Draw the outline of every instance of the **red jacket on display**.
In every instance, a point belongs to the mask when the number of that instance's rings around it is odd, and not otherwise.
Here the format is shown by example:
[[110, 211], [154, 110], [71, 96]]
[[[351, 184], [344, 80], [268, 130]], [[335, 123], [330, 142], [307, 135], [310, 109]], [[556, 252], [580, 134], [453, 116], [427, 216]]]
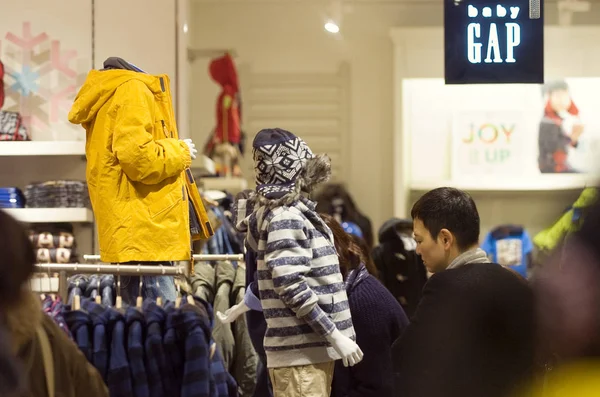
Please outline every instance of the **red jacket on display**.
[[239, 86], [237, 71], [233, 60], [230, 54], [225, 55], [212, 61], [209, 68], [210, 74], [213, 80], [221, 86], [222, 90], [217, 100], [216, 113], [216, 125], [212, 143], [216, 144], [228, 142], [234, 145], [239, 145], [241, 138], [240, 113], [238, 100]]
[[2, 62], [0, 60], [0, 110], [3, 106], [5, 97], [5, 93], [3, 80], [4, 76], [4, 66]]

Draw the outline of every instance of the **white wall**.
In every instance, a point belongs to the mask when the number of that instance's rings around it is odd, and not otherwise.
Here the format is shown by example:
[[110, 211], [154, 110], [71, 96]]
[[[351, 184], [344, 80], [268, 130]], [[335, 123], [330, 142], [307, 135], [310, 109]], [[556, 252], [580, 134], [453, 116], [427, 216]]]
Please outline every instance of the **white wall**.
[[[95, 1], [95, 11], [90, 0], [57, 0], [50, 2], [42, 0], [15, 1], [11, 0], [0, 0], [0, 57], [9, 72], [21, 73], [28, 65], [33, 71], [51, 70], [32, 81], [42, 89], [28, 96], [21, 95], [11, 87], [14, 81], [10, 76], [4, 77], [7, 99], [3, 110], [19, 111], [26, 116], [36, 117], [42, 122], [33, 122], [29, 126], [33, 140], [85, 140], [84, 130], [67, 122], [67, 115], [77, 92], [91, 67], [101, 68], [104, 60], [110, 56], [119, 56], [129, 60], [151, 73], [167, 73], [171, 78], [173, 95], [177, 98], [177, 66], [182, 65], [182, 75], [185, 67], [177, 57], [176, 32], [177, 11], [181, 20], [185, 19], [188, 2], [180, 0], [107, 0]], [[85, 159], [77, 156], [54, 157], [50, 156], [11, 157], [0, 157], [0, 186], [17, 186], [22, 188], [29, 183], [55, 179], [85, 179]], [[11, 34], [22, 38], [26, 36], [24, 24], [29, 22], [31, 37], [46, 34], [46, 38], [27, 52], [9, 40]], [[78, 241], [81, 253], [90, 253], [92, 248], [91, 227], [85, 226], [79, 228]], [[52, 41], [59, 41], [61, 54], [60, 62], [52, 61], [51, 55]], [[75, 72], [75, 77], [60, 72], [61, 65]], [[58, 102], [51, 99], [64, 91], [68, 93]], [[57, 117], [51, 117], [54, 111], [53, 102], [58, 104]], [[95, 34], [92, 34], [92, 17], [93, 13]], [[176, 2], [183, 3], [176, 11]], [[183, 41], [183, 48], [187, 48], [187, 42]], [[184, 109], [181, 117], [187, 117]]]
[[[351, 77], [351, 113], [349, 135], [348, 175], [347, 184], [362, 210], [371, 217], [376, 228], [385, 220], [394, 215], [393, 179], [394, 155], [393, 126], [394, 117], [393, 96], [394, 86], [392, 52], [393, 47], [389, 37], [389, 28], [397, 26], [441, 26], [443, 19], [442, 2], [418, 1], [403, 2], [358, 0], [346, 2], [342, 26], [342, 37], [337, 39], [324, 32], [322, 26], [327, 17], [329, 2], [324, 0], [295, 2], [236, 0], [191, 0], [191, 43], [194, 48], [215, 49], [235, 49], [239, 55], [236, 62], [260, 73], [286, 73], [329, 72], [336, 71], [341, 61], [349, 62]], [[218, 88], [210, 79], [207, 71], [208, 59], [195, 61], [192, 68], [190, 111], [191, 136], [201, 146], [214, 126], [214, 109]], [[415, 59], [406, 59], [418, 77], [440, 77], [443, 69], [441, 30], [435, 37], [439, 44], [410, 55]], [[600, 23], [597, 7], [593, 6], [593, 13], [574, 15], [574, 23]], [[546, 9], [546, 21], [551, 24], [557, 22], [556, 5], [551, 3]], [[565, 58], [564, 62], [580, 60]], [[565, 42], [565, 49], [573, 43]]]
[[[422, 189], [410, 189], [415, 181], [412, 176], [424, 176], [418, 173], [413, 174], [412, 170], [428, 168], [436, 171], [429, 177], [438, 177], [440, 186], [446, 184], [448, 179], [449, 159], [446, 144], [449, 140], [446, 128], [428, 132], [432, 151], [423, 151], [415, 156], [411, 147], [412, 134], [418, 134], [404, 116], [403, 110], [410, 108], [410, 96], [403, 89], [404, 79], [419, 78], [443, 78], [443, 30], [439, 28], [400, 28], [391, 30], [394, 43], [395, 137], [395, 173], [394, 177], [395, 197], [394, 201], [396, 214], [401, 215], [406, 214], [415, 200], [423, 193]], [[482, 220], [482, 231], [486, 232], [492, 227], [500, 223], [516, 223], [525, 225], [533, 234], [551, 225], [574, 200], [579, 192], [575, 189], [570, 191], [506, 192], [478, 192], [474, 196], [478, 204]], [[596, 38], [600, 32], [600, 27], [573, 27], [567, 28], [547, 27], [545, 31], [545, 71], [547, 79], [562, 77], [600, 77], [600, 65], [597, 61], [600, 45]], [[435, 132], [440, 133], [437, 140]]]
[[[408, 19], [407, 7], [356, 5], [352, 13], [345, 14], [342, 26], [343, 36], [338, 39], [324, 32], [323, 25], [326, 14], [326, 3], [255, 3], [215, 4], [200, 2], [192, 5], [192, 45], [196, 48], [234, 48], [240, 56], [236, 60], [239, 65], [245, 64], [258, 73], [336, 72], [342, 60], [349, 63], [351, 92], [349, 142], [348, 185], [359, 205], [372, 219], [376, 228], [394, 213], [391, 190], [392, 174], [392, 48], [388, 33], [389, 27]], [[194, 139], [202, 145], [214, 125], [214, 109], [218, 88], [208, 77], [207, 60], [195, 62], [193, 66], [191, 109]], [[414, 8], [423, 11], [436, 11], [430, 6]]]

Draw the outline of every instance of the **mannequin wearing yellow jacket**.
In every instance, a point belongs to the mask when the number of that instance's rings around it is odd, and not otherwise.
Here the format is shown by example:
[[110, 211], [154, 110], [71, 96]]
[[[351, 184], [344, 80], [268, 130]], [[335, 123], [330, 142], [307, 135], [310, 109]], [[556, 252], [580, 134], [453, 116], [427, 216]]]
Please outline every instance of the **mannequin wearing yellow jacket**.
[[[86, 152], [87, 162], [86, 175], [90, 197], [98, 227], [100, 253], [102, 262], [122, 263], [127, 262], [160, 262], [189, 260], [191, 249], [188, 199], [183, 171], [191, 164], [190, 146], [179, 139], [173, 109], [168, 76], [152, 76], [117, 58], [109, 58], [105, 63], [106, 70], [92, 70], [77, 96], [69, 115], [70, 122], [82, 125], [86, 132]], [[118, 64], [111, 68], [111, 61]]]

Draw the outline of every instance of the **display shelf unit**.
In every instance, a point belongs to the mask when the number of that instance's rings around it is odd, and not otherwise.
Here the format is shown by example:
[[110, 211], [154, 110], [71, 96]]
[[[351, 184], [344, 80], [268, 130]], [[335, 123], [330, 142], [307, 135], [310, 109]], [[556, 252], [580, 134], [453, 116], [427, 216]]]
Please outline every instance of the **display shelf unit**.
[[85, 141], [6, 141], [4, 142], [0, 142], [0, 156], [81, 156], [85, 155]]
[[213, 190], [226, 191], [232, 194], [236, 194], [248, 188], [248, 182], [244, 178], [230, 177], [213, 177], [211, 178], [201, 178], [201, 183], [202, 187], [206, 190]]
[[589, 186], [597, 186], [599, 178], [591, 175], [567, 174], [557, 175], [541, 175], [535, 178], [521, 179], [504, 179], [485, 177], [468, 179], [456, 181], [450, 180], [445, 180], [413, 181], [410, 185], [410, 191], [428, 191], [440, 187], [452, 187], [471, 192], [545, 192], [556, 191], [579, 190]]
[[3, 209], [9, 214], [21, 222], [28, 223], [92, 223], [94, 220], [93, 213], [90, 209], [84, 208], [22, 208], [17, 209]]

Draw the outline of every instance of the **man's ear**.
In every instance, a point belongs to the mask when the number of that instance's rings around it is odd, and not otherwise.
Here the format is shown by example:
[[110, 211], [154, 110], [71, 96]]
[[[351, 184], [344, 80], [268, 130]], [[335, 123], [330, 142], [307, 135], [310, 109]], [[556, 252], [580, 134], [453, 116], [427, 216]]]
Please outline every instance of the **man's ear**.
[[452, 233], [447, 229], [441, 229], [441, 230], [438, 236], [438, 240], [444, 247], [444, 248], [448, 250], [453, 244], [455, 239]]

